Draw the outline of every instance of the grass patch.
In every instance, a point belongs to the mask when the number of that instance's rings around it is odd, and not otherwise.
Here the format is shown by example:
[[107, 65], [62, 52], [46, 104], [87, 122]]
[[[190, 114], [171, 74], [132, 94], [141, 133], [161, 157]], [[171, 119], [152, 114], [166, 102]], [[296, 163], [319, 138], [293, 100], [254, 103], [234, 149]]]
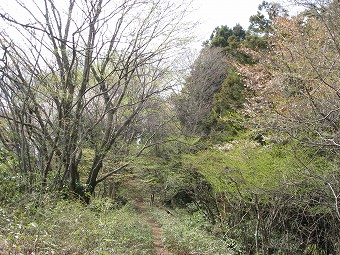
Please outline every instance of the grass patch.
[[152, 214], [159, 224], [161, 224], [164, 231], [164, 235], [163, 239], [164, 244], [173, 254], [180, 255], [228, 255], [235, 254], [230, 247], [234, 245], [233, 241], [219, 239], [206, 231], [204, 228], [204, 220], [197, 214], [189, 215], [185, 212], [177, 211], [175, 216], [172, 216], [161, 210], [154, 208], [156, 209], [152, 209]]
[[67, 254], [94, 254], [107, 255], [105, 254], [125, 255], [129, 254], [134, 255], [152, 254], [153, 245], [151, 233], [149, 228], [145, 221], [143, 221], [131, 206], [127, 205], [117, 210], [110, 200], [94, 200], [88, 207], [78, 202], [62, 201], [59, 200], [54, 203], [48, 203], [36, 208], [32, 203], [27, 203], [25, 208], [0, 208], [0, 246], [1, 254], [56, 254], [60, 255]]

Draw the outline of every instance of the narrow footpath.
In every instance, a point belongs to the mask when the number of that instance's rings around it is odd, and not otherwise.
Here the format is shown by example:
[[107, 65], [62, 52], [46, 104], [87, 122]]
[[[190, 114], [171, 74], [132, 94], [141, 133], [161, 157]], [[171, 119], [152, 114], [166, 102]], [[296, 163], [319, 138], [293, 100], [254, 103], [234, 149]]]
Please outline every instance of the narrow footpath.
[[154, 246], [154, 254], [157, 255], [171, 255], [171, 254], [168, 250], [163, 244], [162, 238], [163, 234], [163, 231], [160, 225], [157, 224], [154, 220], [152, 216], [147, 210], [145, 204], [141, 201], [137, 203], [137, 206], [140, 211], [145, 218], [147, 223], [150, 227], [152, 231], [153, 240]]

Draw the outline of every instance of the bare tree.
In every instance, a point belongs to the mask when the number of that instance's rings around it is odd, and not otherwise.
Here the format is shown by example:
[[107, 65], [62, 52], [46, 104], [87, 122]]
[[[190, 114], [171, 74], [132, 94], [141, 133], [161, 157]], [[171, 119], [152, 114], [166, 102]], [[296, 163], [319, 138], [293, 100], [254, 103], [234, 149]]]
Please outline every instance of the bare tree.
[[[21, 16], [1, 11], [0, 16], [6, 30], [0, 32], [0, 43], [7, 63], [1, 67], [1, 116], [7, 120], [7, 125], [13, 136], [12, 140], [20, 163], [20, 169], [24, 174], [33, 173], [35, 177], [39, 168], [42, 186], [50, 184], [48, 180], [52, 178], [59, 187], [67, 186], [74, 192], [83, 195], [85, 191], [92, 193], [98, 183], [128, 165], [128, 161], [118, 160], [104, 172], [103, 168], [104, 162], [110, 152], [119, 150], [122, 141], [127, 142], [126, 137], [131, 136], [131, 128], [137, 116], [143, 113], [160, 96], [173, 86], [172, 78], [173, 68], [172, 62], [179, 56], [188, 40], [188, 30], [193, 28], [184, 21], [189, 5], [184, 3], [176, 4], [161, 0], [151, 1], [129, 0], [114, 1], [104, 0], [73, 0], [58, 2], [51, 0], [33, 0], [24, 2], [16, 0], [16, 9], [20, 10]], [[82, 160], [84, 148], [94, 150], [90, 168], [86, 170], [86, 178], [79, 173], [79, 164]]]
[[175, 103], [179, 118], [186, 128], [190, 132], [199, 130], [200, 126], [211, 110], [213, 101], [214, 94], [220, 90], [223, 82], [226, 78], [228, 73], [228, 66], [226, 62], [226, 56], [222, 48], [211, 48], [207, 47], [202, 50], [192, 66], [189, 76], [185, 82], [185, 85], [179, 96], [175, 98]]

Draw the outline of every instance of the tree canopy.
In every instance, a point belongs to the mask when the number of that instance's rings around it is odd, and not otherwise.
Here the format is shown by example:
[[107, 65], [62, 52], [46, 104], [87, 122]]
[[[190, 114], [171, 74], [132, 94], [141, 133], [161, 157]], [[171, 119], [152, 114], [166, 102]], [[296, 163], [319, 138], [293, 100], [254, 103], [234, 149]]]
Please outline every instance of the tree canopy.
[[[142, 131], [133, 131], [139, 115], [144, 114], [155, 105], [160, 96], [174, 85], [170, 78], [173, 68], [172, 61], [180, 54], [180, 50], [186, 41], [183, 37], [191, 26], [183, 21], [187, 8], [186, 4], [179, 5], [163, 1], [142, 2], [126, 0], [113, 2], [100, 0], [82, 3], [78, 1], [72, 0], [60, 5], [51, 1], [14, 2], [19, 10], [24, 13], [25, 20], [13, 13], [0, 13], [4, 25], [0, 35], [3, 58], [1, 69], [1, 115], [3, 119], [1, 138], [3, 145], [17, 156], [20, 167], [20, 172], [27, 176], [29, 182], [39, 182], [43, 185], [67, 186], [76, 193], [93, 192], [96, 185], [107, 177], [125, 167], [129, 161], [121, 158], [128, 150], [129, 145], [135, 141]], [[93, 151], [89, 170], [84, 173], [80, 173], [79, 166], [83, 160], [84, 152]], [[6, 31], [6, 27], [17, 31], [14, 38]], [[108, 154], [115, 155], [108, 163], [106, 159]], [[146, 138], [144, 146], [151, 140]], [[154, 135], [149, 133], [150, 138]]]

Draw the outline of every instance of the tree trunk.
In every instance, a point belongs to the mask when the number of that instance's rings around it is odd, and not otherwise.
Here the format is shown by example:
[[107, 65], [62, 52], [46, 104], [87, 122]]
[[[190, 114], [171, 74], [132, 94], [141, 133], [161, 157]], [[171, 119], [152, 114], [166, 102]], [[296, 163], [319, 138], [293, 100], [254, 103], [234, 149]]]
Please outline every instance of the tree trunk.
[[92, 195], [94, 191], [97, 184], [97, 180], [98, 174], [101, 169], [103, 165], [103, 160], [104, 156], [102, 154], [96, 153], [93, 162], [86, 184], [88, 185], [88, 192]]

